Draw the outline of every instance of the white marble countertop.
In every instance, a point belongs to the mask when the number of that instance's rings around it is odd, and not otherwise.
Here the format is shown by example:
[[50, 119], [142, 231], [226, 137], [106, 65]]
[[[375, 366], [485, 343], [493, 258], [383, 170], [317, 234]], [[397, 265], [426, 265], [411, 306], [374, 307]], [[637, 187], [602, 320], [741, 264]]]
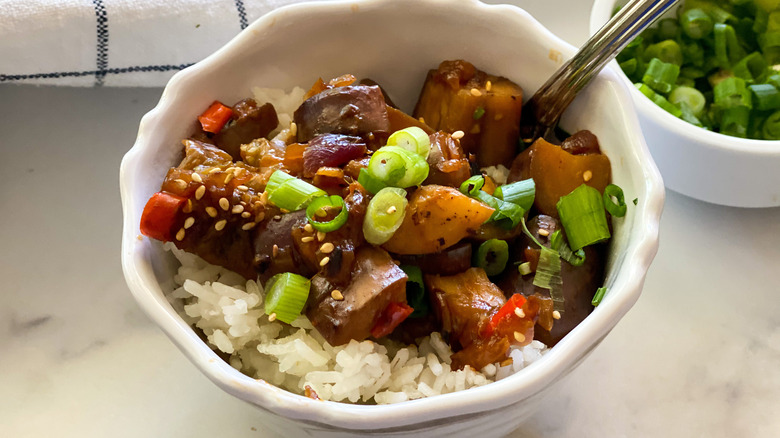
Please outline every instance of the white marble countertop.
[[[138, 120], [159, 99], [160, 89], [64, 89], [2, 85], [0, 120], [0, 275], [7, 280], [0, 291], [0, 435], [12, 437], [62, 436], [67, 437], [261, 437], [262, 426], [252, 407], [225, 394], [200, 374], [137, 307], [125, 285], [119, 262], [121, 216], [117, 175], [121, 158], [134, 141]], [[767, 437], [780, 435], [780, 318], [778, 307], [780, 256], [780, 209], [747, 210], [716, 207], [669, 192], [663, 217], [661, 246], [638, 303], [568, 381], [514, 437], [651, 437]], [[585, 39], [590, 1], [527, 0], [518, 2], [564, 38], [577, 45]]]

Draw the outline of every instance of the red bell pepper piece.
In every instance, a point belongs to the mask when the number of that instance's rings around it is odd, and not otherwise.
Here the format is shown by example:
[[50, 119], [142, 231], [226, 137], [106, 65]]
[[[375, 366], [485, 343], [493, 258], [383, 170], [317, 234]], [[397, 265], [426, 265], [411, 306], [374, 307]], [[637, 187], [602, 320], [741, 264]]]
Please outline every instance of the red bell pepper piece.
[[520, 308], [525, 304], [526, 299], [522, 294], [518, 293], [512, 296], [491, 318], [487, 325], [483, 328], [483, 336], [488, 339], [498, 327], [501, 321], [507, 318], [516, 317], [515, 309]]
[[172, 230], [178, 213], [180, 209], [187, 200], [186, 198], [165, 192], [158, 192], [153, 195], [147, 203], [143, 211], [140, 223], [140, 229], [141, 233], [149, 237], [162, 241], [168, 241], [172, 240]]
[[372, 336], [375, 338], [380, 338], [389, 334], [404, 320], [415, 310], [405, 303], [399, 302], [391, 302], [385, 309], [379, 317], [371, 331]]
[[214, 133], [219, 133], [227, 122], [229, 121], [233, 114], [233, 110], [218, 101], [214, 101], [198, 118], [204, 131]]

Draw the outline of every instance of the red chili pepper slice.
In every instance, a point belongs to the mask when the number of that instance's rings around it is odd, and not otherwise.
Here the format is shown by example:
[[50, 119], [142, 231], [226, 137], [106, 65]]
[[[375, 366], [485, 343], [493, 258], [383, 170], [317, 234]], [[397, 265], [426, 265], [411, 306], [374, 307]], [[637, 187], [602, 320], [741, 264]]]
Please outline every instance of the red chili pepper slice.
[[488, 339], [498, 327], [500, 322], [506, 318], [515, 316], [515, 309], [520, 308], [525, 304], [526, 299], [521, 293], [516, 293], [493, 315], [488, 323], [483, 330], [483, 336]]
[[218, 101], [214, 101], [198, 118], [204, 131], [214, 133], [219, 133], [227, 122], [229, 121], [233, 114], [233, 110]]
[[385, 309], [379, 317], [376, 323], [370, 332], [374, 338], [380, 338], [388, 335], [404, 320], [415, 310], [405, 303], [399, 302], [391, 302]]
[[141, 233], [151, 238], [163, 241], [168, 241], [172, 240], [172, 228], [175, 222], [177, 214], [182, 206], [187, 200], [186, 198], [164, 192], [158, 192], [151, 197], [144, 208], [140, 223], [140, 229]]

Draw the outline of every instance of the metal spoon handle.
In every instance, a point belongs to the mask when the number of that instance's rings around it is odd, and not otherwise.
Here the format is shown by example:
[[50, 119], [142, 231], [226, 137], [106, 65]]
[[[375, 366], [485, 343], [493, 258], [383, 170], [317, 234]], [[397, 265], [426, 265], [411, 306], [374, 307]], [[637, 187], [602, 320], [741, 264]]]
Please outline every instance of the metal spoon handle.
[[554, 127], [565, 110], [584, 86], [631, 41], [679, 0], [631, 0], [608, 22], [586, 42], [584, 46], [547, 81], [531, 98], [537, 122], [548, 128]]

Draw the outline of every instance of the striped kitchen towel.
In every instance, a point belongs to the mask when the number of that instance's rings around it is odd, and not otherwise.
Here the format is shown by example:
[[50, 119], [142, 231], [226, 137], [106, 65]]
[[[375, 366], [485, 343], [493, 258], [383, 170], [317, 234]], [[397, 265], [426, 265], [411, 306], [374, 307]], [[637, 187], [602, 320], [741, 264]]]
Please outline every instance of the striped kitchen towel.
[[163, 86], [175, 72], [202, 59], [223, 45], [254, 20], [271, 10], [301, 0], [0, 0], [0, 83], [14, 83], [75, 86]]

